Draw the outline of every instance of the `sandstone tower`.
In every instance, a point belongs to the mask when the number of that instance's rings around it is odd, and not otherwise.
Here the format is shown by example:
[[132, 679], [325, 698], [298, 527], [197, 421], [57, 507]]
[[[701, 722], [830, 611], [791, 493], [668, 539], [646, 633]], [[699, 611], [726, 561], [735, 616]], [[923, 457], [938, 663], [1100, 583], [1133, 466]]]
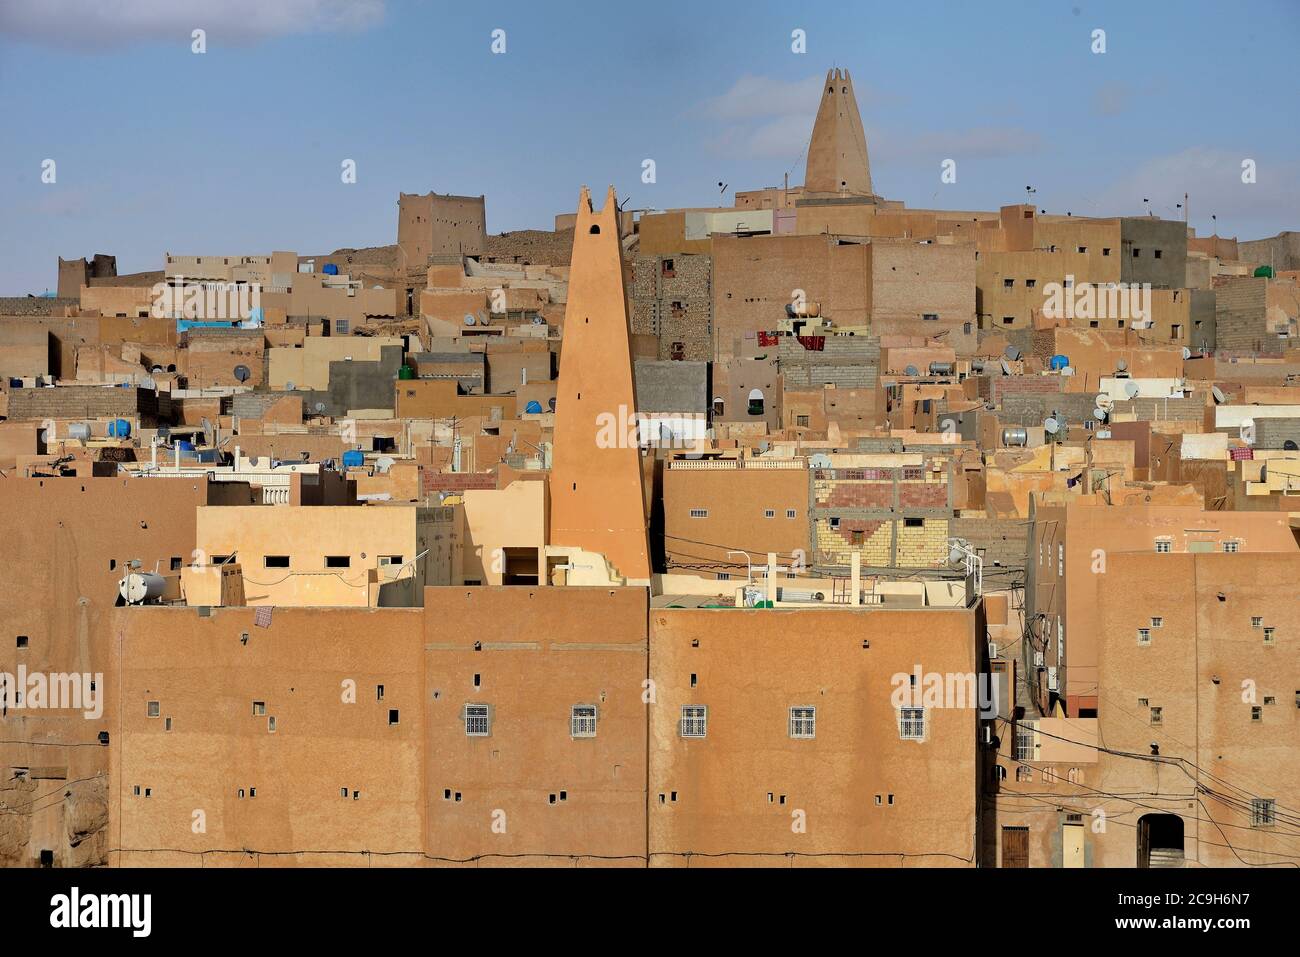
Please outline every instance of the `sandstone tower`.
[[630, 335], [615, 191], [610, 187], [602, 210], [593, 212], [589, 190], [582, 188], [576, 221], [562, 344], [553, 437], [554, 447], [550, 486], [550, 543], [602, 553], [630, 583], [649, 583], [650, 567], [641, 458], [634, 429], [623, 425], [634, 420], [636, 405]]
[[866, 139], [848, 70], [832, 69], [827, 75], [807, 154], [804, 195], [873, 196]]

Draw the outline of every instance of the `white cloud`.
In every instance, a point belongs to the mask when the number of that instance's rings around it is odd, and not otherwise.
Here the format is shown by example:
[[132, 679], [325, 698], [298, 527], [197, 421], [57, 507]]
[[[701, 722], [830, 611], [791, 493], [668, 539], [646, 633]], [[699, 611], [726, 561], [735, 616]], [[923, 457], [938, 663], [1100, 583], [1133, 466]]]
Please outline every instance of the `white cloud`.
[[[1300, 165], [1293, 161], [1277, 161], [1254, 153], [1252, 149], [1231, 150], [1199, 146], [1145, 161], [1130, 173], [1113, 182], [1097, 199], [1097, 205], [1116, 214], [1140, 215], [1144, 209], [1142, 199], [1151, 199], [1153, 212], [1174, 219], [1178, 214], [1175, 207], [1188, 192], [1193, 223], [1205, 226], [1211, 213], [1216, 214], [1221, 233], [1230, 235], [1237, 224], [1277, 223], [1292, 224], [1300, 221], [1300, 195], [1293, 186], [1300, 178]], [[1256, 161], [1257, 183], [1242, 183], [1242, 161], [1252, 159]]]
[[320, 31], [365, 29], [382, 21], [385, 10], [384, 0], [99, 0], [90, 4], [80, 0], [7, 0], [0, 8], [0, 34], [48, 45], [95, 50], [153, 41], [171, 41], [189, 44], [192, 30], [205, 29], [209, 43], [247, 43], [267, 38]]
[[786, 81], [747, 74], [740, 77], [729, 90], [716, 97], [709, 98], [699, 105], [698, 111], [714, 119], [726, 121], [749, 120], [768, 117], [804, 114], [814, 116], [820, 100], [822, 78], [815, 75], [798, 81]]

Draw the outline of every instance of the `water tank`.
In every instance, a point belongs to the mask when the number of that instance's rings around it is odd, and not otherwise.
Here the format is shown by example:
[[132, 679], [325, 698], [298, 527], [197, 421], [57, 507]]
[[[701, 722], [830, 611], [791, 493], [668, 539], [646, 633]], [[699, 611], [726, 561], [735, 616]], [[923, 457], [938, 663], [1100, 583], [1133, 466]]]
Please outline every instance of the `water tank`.
[[1058, 371], [1070, 365], [1069, 358], [1064, 355], [1059, 354], [1051, 356], [1050, 367], [1053, 371]]
[[362, 452], [354, 449], [345, 451], [342, 457], [343, 467], [348, 468], [361, 467], [364, 463], [364, 456]]
[[108, 424], [108, 436], [118, 438], [128, 438], [131, 434], [131, 425], [127, 420], [118, 418], [112, 421]]
[[398, 380], [413, 380], [415, 376], [414, 370], [408, 365], [403, 364], [399, 369], [398, 374]]
[[91, 435], [91, 429], [89, 425], [85, 423], [73, 423], [68, 426], [68, 434], [71, 439], [84, 441], [89, 439]]
[[543, 408], [539, 402], [535, 400], [530, 400], [525, 407], [525, 412], [531, 414], [539, 414], [543, 412]]
[[1259, 278], [1274, 278], [1274, 271], [1272, 267], [1267, 265], [1263, 265], [1256, 268], [1253, 273], [1253, 276]]
[[339, 273], [338, 265], [331, 263], [326, 263], [323, 267], [322, 272], [326, 275], [338, 275]]
[[187, 440], [178, 440], [176, 444], [176, 448], [183, 452], [194, 452], [194, 447], [193, 443]]
[[161, 597], [164, 590], [164, 580], [162, 576], [153, 573], [131, 572], [119, 581], [119, 593], [126, 603], [132, 605], [139, 605]]
[[1028, 433], [1025, 428], [1015, 427], [1010, 428], [1005, 428], [1002, 433], [1002, 437], [1003, 445], [1011, 447], [1018, 446], [1026, 446], [1028, 441]]
[[929, 364], [929, 374], [939, 376], [950, 376], [955, 374], [955, 363], [951, 362], [942, 362], [936, 361]]

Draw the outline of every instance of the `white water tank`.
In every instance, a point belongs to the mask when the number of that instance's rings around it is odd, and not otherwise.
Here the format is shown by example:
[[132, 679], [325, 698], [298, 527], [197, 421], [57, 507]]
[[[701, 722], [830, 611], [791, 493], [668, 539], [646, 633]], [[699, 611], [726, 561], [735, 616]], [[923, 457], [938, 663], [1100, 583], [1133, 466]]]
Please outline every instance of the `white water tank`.
[[119, 593], [128, 605], [139, 605], [160, 598], [164, 592], [165, 582], [163, 577], [155, 573], [132, 572], [123, 577], [119, 583]]

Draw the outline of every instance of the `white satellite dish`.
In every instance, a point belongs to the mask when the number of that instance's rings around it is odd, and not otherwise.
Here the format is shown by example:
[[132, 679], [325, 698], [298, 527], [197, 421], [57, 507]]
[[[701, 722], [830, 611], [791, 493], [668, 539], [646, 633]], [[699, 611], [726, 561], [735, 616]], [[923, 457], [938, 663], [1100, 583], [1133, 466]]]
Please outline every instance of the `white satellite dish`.
[[293, 391], [295, 388], [295, 384], [291, 381], [285, 382], [285, 391]]
[[1121, 358], [1116, 361], [1116, 368], [1117, 372], [1123, 372], [1127, 370], [1128, 366], [1127, 361]]
[[475, 316], [471, 314], [466, 314], [463, 319], [464, 325], [469, 326], [474, 326], [477, 321]]
[[1048, 434], [1058, 434], [1061, 425], [1059, 420], [1054, 417], [1049, 416], [1044, 420], [1043, 427]]
[[1098, 408], [1109, 409], [1113, 406], [1113, 401], [1108, 393], [1103, 393], [1096, 395], [1095, 404]]
[[1136, 382], [1130, 381], [1125, 384], [1125, 393], [1131, 398], [1136, 398], [1139, 394], [1140, 390], [1139, 386]]
[[1182, 347], [1182, 358], [1185, 360], [1190, 359], [1192, 354], [1191, 350], [1187, 347]]
[[909, 364], [904, 370], [904, 374], [911, 377], [914, 377], [919, 375], [917, 368], [913, 365]]
[[376, 471], [381, 474], [387, 474], [395, 462], [394, 458], [387, 456], [382, 456], [376, 460], [375, 465]]
[[1221, 389], [1217, 386], [1213, 386], [1211, 391], [1215, 404], [1223, 404], [1227, 399]]
[[1005, 359], [1000, 359], [999, 361], [1002, 374], [1007, 376], [1011, 375], [1011, 369], [1008, 363]]
[[1023, 356], [1020, 349], [1014, 345], [1008, 345], [1004, 352], [1005, 357], [1013, 361], [1018, 360]]
[[1102, 422], [1106, 421], [1107, 415], [1108, 415], [1107, 410], [1097, 406], [1093, 411], [1094, 418]]

